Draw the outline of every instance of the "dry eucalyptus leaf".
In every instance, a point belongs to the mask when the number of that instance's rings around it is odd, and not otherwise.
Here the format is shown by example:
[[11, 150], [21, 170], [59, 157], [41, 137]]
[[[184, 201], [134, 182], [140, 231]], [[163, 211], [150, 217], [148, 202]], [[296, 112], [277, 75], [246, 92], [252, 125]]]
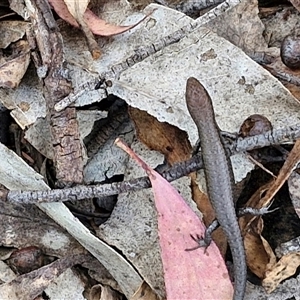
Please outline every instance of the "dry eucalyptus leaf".
[[89, 294], [89, 300], [122, 300], [123, 298], [123, 296], [119, 293], [116, 291], [115, 291], [108, 286], [99, 284], [97, 284], [92, 287]]
[[24, 129], [29, 125], [35, 122], [38, 118], [46, 116], [46, 107], [44, 97], [43, 99], [42, 84], [38, 78], [34, 69], [29, 67], [23, 79], [17, 89], [0, 89], [0, 100], [7, 109], [11, 110], [11, 114], [19, 126]]
[[63, 0], [49, 0], [49, 4], [53, 7], [57, 14], [64, 20], [73, 26], [78, 27], [79, 27], [79, 25], [74, 17], [69, 10], [67, 5], [66, 4]]
[[[77, 33], [74, 39], [74, 30], [70, 30], [69, 26], [62, 28], [63, 38], [64, 40], [66, 59], [74, 64], [68, 66], [72, 78], [72, 83], [75, 89], [84, 82], [91, 79], [95, 80], [95, 74], [96, 69], [100, 71], [107, 71], [110, 66], [126, 58], [137, 47], [148, 42], [150, 37], [154, 41], [160, 36], [164, 36], [164, 31], [158, 30], [159, 26], [152, 29], [152, 22], [149, 22], [146, 31], [144, 26], [140, 26], [129, 32], [112, 40], [103, 47], [103, 58], [98, 62], [92, 61], [84, 40], [84, 36]], [[25, 77], [26, 87], [25, 85], [15, 93], [9, 91], [8, 95], [0, 90], [1, 101], [4, 103], [10, 103], [9, 107], [14, 107], [15, 103], [19, 101], [20, 95], [22, 95], [22, 100], [30, 103], [30, 109], [26, 112], [21, 112], [17, 105], [16, 110], [13, 116], [22, 128], [35, 121], [37, 117], [45, 117], [45, 106], [43, 102], [42, 89], [34, 74], [30, 73], [30, 75]], [[127, 1], [121, 0], [117, 2], [109, 2], [104, 4], [105, 12], [103, 13], [108, 20], [115, 23], [130, 24], [134, 24], [142, 19], [146, 14], [134, 12]], [[84, 92], [81, 99], [80, 105], [88, 104], [99, 101], [106, 96], [102, 89], [96, 91]], [[172, 31], [187, 23], [181, 13], [180, 20], [180, 24], [176, 24], [179, 16], [175, 15], [172, 20], [165, 20], [170, 27], [169, 30]], [[116, 5], [121, 7], [120, 11], [115, 10]], [[90, 70], [95, 73], [89, 73], [83, 70]], [[83, 69], [77, 68], [81, 65]], [[31, 99], [35, 100], [31, 104]], [[146, 12], [150, 13], [153, 9]], [[67, 29], [66, 33], [63, 28]], [[37, 105], [39, 109], [35, 109]]]
[[[250, 115], [258, 112], [269, 117], [275, 128], [286, 124], [286, 111], [292, 111], [288, 115], [293, 123], [299, 121], [297, 102], [282, 85], [266, 71], [250, 59], [238, 48], [204, 28], [199, 28], [178, 42], [149, 57], [121, 73], [120, 78], [109, 90], [123, 97], [130, 105], [146, 111], [161, 121], [165, 121], [187, 131], [193, 144], [197, 139], [195, 127], [189, 117], [183, 117], [187, 112], [184, 101], [184, 87], [186, 80], [189, 76], [195, 76], [204, 83], [214, 102], [217, 120], [221, 129], [236, 132], [243, 120]], [[151, 17], [161, 26], [159, 18], [165, 8], [158, 8]], [[202, 59], [202, 55], [212, 50], [216, 54], [208, 60]], [[164, 18], [171, 17], [171, 11], [165, 11]], [[238, 83], [241, 78], [245, 78], [245, 84]], [[146, 75], [141, 76], [141, 69]], [[148, 9], [156, 6], [151, 5]], [[252, 87], [251, 91], [247, 85]]]
[[[246, 215], [239, 218], [239, 223], [244, 241], [246, 255], [247, 257], [247, 264], [253, 273], [257, 275], [260, 278], [264, 278], [266, 269], [269, 263], [274, 261], [274, 254], [270, 246], [261, 235], [263, 228], [263, 221], [261, 217], [254, 217], [250, 215]], [[262, 197], [260, 196], [272, 186], [272, 181], [263, 186], [258, 189], [251, 197], [248, 201], [245, 206], [247, 207], [260, 208], [259, 204]]]
[[0, 65], [0, 87], [9, 88], [17, 88], [26, 71], [30, 61], [30, 51], [28, 43], [26, 41], [22, 41], [16, 44], [13, 50], [13, 54], [8, 58], [6, 58], [6, 62], [2, 62]]
[[190, 158], [191, 150], [191, 146], [188, 140], [187, 134], [176, 127], [169, 124], [160, 122], [155, 118], [144, 111], [137, 109], [133, 108], [129, 108], [129, 111], [131, 118], [135, 124], [136, 132], [138, 138], [142, 142], [150, 149], [156, 150], [165, 155], [166, 160], [172, 165], [177, 162], [183, 161]]
[[[63, 22], [59, 22], [60, 26], [60, 30], [63, 36], [65, 47], [66, 60], [70, 71], [70, 75], [76, 96], [80, 101], [74, 104], [78, 106], [97, 102], [106, 97], [106, 91], [103, 89], [94, 90], [94, 87], [99, 79], [99, 71], [96, 71], [96, 66], [99, 66], [101, 72], [109, 69], [114, 63], [119, 62], [126, 57], [127, 52], [133, 50], [139, 45], [133, 42], [139, 35], [137, 32], [144, 34], [144, 26], [139, 26], [133, 29], [129, 32], [111, 39], [97, 39], [103, 51], [100, 61], [92, 61], [86, 46], [82, 41], [83, 35], [78, 34], [76, 39], [72, 36], [73, 30]], [[103, 6], [103, 11], [96, 14], [110, 21], [116, 23], [127, 24], [136, 24], [147, 15], [133, 11], [129, 3], [125, 0], [117, 0], [117, 2], [106, 2]], [[91, 89], [83, 90], [81, 85], [87, 82], [92, 85]], [[103, 31], [107, 32], [109, 23], [105, 22]], [[100, 24], [95, 27], [102, 31], [102, 25]], [[120, 10], [115, 11], [115, 5], [120, 6]], [[111, 31], [116, 31], [112, 27]], [[132, 35], [136, 36], [132, 40]], [[96, 35], [101, 33], [94, 32]], [[121, 26], [123, 29], [127, 26]], [[115, 41], [118, 41], [116, 46]], [[80, 95], [78, 98], [78, 91]], [[134, 27], [134, 25], [129, 27]]]
[[[21, 248], [28, 246], [28, 241], [32, 244], [44, 250], [46, 254], [61, 257], [67, 253], [73, 253], [73, 251], [79, 253], [83, 251], [83, 248], [73, 239], [68, 235], [53, 221], [49, 218], [35, 206], [23, 206], [7, 202], [1, 204], [0, 213], [0, 244], [8, 247]], [[24, 167], [12, 159], [9, 161], [14, 162], [14, 167], [18, 170], [21, 175], [26, 176], [30, 174], [25, 173]], [[7, 168], [8, 162], [3, 162], [0, 166], [0, 174], [4, 174], [2, 168]], [[10, 178], [18, 184], [18, 179], [15, 177]], [[10, 174], [14, 174], [9, 167]], [[5, 183], [10, 184], [8, 178]], [[27, 222], [30, 218], [31, 222]], [[15, 232], [12, 236], [11, 232]], [[1, 156], [7, 158], [8, 156]]]
[[132, 300], [163, 300], [157, 296], [149, 286], [146, 282], [143, 282], [141, 286], [134, 295], [129, 299]]
[[[72, 38], [70, 28], [66, 26], [60, 26], [61, 31], [65, 42], [65, 53], [67, 61], [76, 61], [82, 66], [99, 73], [107, 71], [115, 64], [121, 62], [134, 53], [137, 48], [143, 45], [147, 45], [161, 39], [166, 33], [170, 33], [191, 22], [192, 19], [174, 10], [164, 8], [158, 5], [153, 5], [142, 12], [137, 12], [132, 9], [128, 2], [124, 0], [118, 1], [110, 1], [104, 4], [102, 16], [110, 23], [127, 24], [134, 24], [156, 9], [145, 22], [126, 33], [117, 36], [112, 39], [101, 41], [101, 45], [102, 53], [101, 60], [93, 61], [88, 57], [87, 49], [81, 39], [76, 39]], [[93, 92], [83, 93], [75, 104], [80, 106], [99, 101], [99, 90]], [[72, 77], [72, 82], [75, 89], [88, 80], [95, 80], [94, 76], [87, 74], [83, 77], [81, 73], [75, 82]], [[118, 11], [115, 9], [116, 5], [122, 8]], [[71, 66], [70, 67], [72, 71], [75, 68]], [[105, 98], [104, 94], [100, 97]], [[76, 70], [75, 75], [79, 72]]]
[[[125, 26], [110, 24], [96, 16], [91, 10], [87, 10], [84, 16], [86, 22], [90, 28], [92, 32], [96, 35], [103, 36], [111, 36], [119, 34], [124, 33], [135, 27], [145, 20], [146, 19], [148, 15], [145, 16], [131, 25], [125, 25]], [[150, 12], [149, 15], [151, 14]]]
[[29, 23], [22, 21], [15, 21], [11, 20], [7, 21], [3, 20], [0, 23], [0, 48], [4, 49], [5, 48], [7, 47], [13, 42], [20, 40], [25, 34], [26, 29], [29, 27]]
[[266, 276], [262, 283], [262, 284], [267, 291], [269, 293], [270, 293], [275, 290], [278, 285], [285, 279], [290, 277], [295, 274], [296, 271], [300, 264], [300, 253], [290, 253], [290, 254], [283, 256], [274, 267], [266, 272]]
[[[120, 139], [116, 139], [116, 144], [130, 155], [131, 158], [135, 160], [137, 164], [145, 170], [151, 182], [157, 214], [159, 241], [164, 272], [167, 299], [196, 299], [203, 300], [211, 297], [217, 299], [224, 299], [231, 298], [233, 294], [233, 287], [224, 261], [216, 245], [213, 241], [206, 250], [201, 249], [190, 251], [185, 250], [195, 248], [195, 241], [191, 240], [191, 236], [203, 236], [205, 232], [205, 226], [196, 213], [192, 210], [174, 187], [165, 179], [150, 167], [125, 144]], [[182, 215], [186, 217], [182, 221], [179, 217]]]
[[[283, 165], [278, 174], [275, 180], [271, 183], [266, 191], [265, 195], [259, 199], [258, 204], [257, 202], [255, 206], [249, 206], [252, 207], [259, 208], [263, 207], [267, 207], [267, 206], [272, 200], [278, 191], [288, 179], [292, 173], [296, 168], [300, 161], [300, 140], [296, 140], [296, 141], [286, 160]], [[251, 199], [250, 199], [247, 204], [253, 200]], [[253, 220], [256, 217], [252, 217]], [[250, 219], [248, 218], [244, 218], [248, 220]]]
[[259, 12], [258, 7], [258, 0], [252, 0], [250, 1], [243, 1], [225, 14], [224, 14], [208, 23], [208, 27], [219, 35], [232, 43], [236, 46], [243, 50], [247, 53], [252, 53], [255, 51], [260, 51], [267, 50], [268, 46], [263, 36], [264, 31], [265, 29], [263, 24], [258, 15]]
[[[259, 112], [268, 116], [273, 115], [270, 119], [274, 124], [275, 129], [288, 123], [299, 123], [298, 112], [298, 107], [293, 103], [294, 99], [288, 91], [275, 79], [268, 73], [223, 39], [214, 36], [198, 41], [203, 46], [198, 48], [196, 41], [201, 34], [196, 29], [196, 33], [175, 44], [164, 49], [146, 60], [151, 61], [149, 66], [143, 62], [129, 69], [128, 74], [120, 79], [128, 83], [128, 88], [124, 86], [120, 87], [113, 83], [113, 88], [110, 92], [122, 94], [130, 103], [131, 93], [137, 91], [138, 99], [133, 101], [133, 106], [146, 110], [161, 121], [166, 121], [188, 132], [190, 139], [193, 144], [197, 138], [194, 126], [188, 115], [184, 117], [185, 107], [179, 102], [184, 99], [184, 84], [187, 77], [194, 75], [206, 83], [206, 88], [211, 89], [219, 124], [222, 129], [230, 131], [237, 131], [242, 121], [250, 114]], [[137, 21], [155, 8], [156, 9], [145, 24], [134, 29], [130, 32], [111, 40], [107, 43], [103, 42], [103, 52], [101, 60], [92, 62], [81, 37], [74, 39], [70, 33], [62, 28], [65, 46], [66, 60], [77, 61], [81, 65], [93, 71], [103, 72], [108, 71], [111, 66], [122, 61], [127, 57], [133, 54], [135, 49], [142, 45], [147, 45], [159, 40], [164, 36], [191, 22], [192, 19], [176, 11], [157, 5], [152, 4], [144, 10], [144, 14], [140, 13], [133, 13], [127, 8], [116, 13], [113, 4], [106, 14], [111, 17], [110, 22], [123, 20], [123, 23]], [[76, 104], [81, 105], [99, 101], [99, 91], [83, 92]], [[195, 57], [192, 53], [201, 53], [200, 56], [206, 53], [213, 48], [216, 59], [211, 58], [205, 62]], [[159, 65], [156, 72], [148, 72], [159, 64], [158, 60], [168, 65], [173, 61], [175, 66], [159, 72]], [[93, 76], [84, 78], [79, 75], [73, 83], [75, 89], [88, 79], [96, 80]], [[140, 100], [140, 95], [152, 95], [145, 102]], [[246, 84], [242, 85], [237, 84], [244, 75]], [[248, 166], [236, 169], [243, 169], [244, 173], [252, 169]], [[165, 103], [159, 103], [165, 96], [170, 100]], [[32, 99], [29, 94], [25, 99]], [[146, 82], [140, 82], [143, 77]], [[215, 40], [213, 44], [208, 40]], [[187, 60], [182, 53], [186, 53]], [[147, 77], [143, 76], [147, 70]], [[120, 0], [117, 4], [125, 2]], [[201, 74], [197, 74], [201, 68]], [[157, 91], [161, 91], [159, 96]], [[245, 66], [244, 70], [241, 66]]]
[[261, 240], [264, 247], [264, 249], [268, 256], [269, 260], [269, 262], [267, 266], [267, 269], [275, 265], [277, 261], [276, 255], [275, 254], [272, 248], [266, 239], [261, 235], [260, 236]]
[[[248, 230], [247, 234], [243, 236], [244, 241], [244, 245], [247, 259], [247, 264], [250, 269], [254, 274], [260, 278], [264, 278], [267, 266], [274, 255], [270, 246], [268, 247], [263, 243], [261, 234], [252, 229]], [[263, 221], [258, 221], [261, 222]]]
[[[266, 240], [262, 239], [261, 234], [263, 225], [260, 217], [247, 216], [243, 216], [239, 221], [244, 239], [247, 261], [252, 262], [248, 264], [250, 268], [255, 274], [261, 278], [269, 277], [266, 272], [267, 264], [272, 273], [271, 277], [277, 275], [276, 271], [272, 271], [283, 266], [278, 264], [274, 267], [275, 261], [273, 252]], [[260, 188], [249, 200], [246, 205], [248, 207], [259, 208], [267, 206], [271, 201], [279, 189], [288, 178], [299, 162], [299, 152], [300, 142], [298, 139], [275, 180]], [[279, 278], [269, 278], [270, 281], [275, 280], [277, 284], [283, 279]], [[265, 196], [261, 197], [262, 190], [266, 190]], [[267, 288], [270, 290], [274, 290], [274, 285]], [[289, 276], [283, 275], [284, 279], [291, 276], [288, 271]], [[253, 253], [252, 248], [258, 253]], [[271, 284], [269, 281], [267, 285]]]

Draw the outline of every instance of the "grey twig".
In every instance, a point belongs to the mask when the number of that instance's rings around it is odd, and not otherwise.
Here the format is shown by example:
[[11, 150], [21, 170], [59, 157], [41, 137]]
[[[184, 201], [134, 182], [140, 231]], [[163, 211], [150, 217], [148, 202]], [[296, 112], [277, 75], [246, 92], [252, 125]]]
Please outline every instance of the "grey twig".
[[[61, 189], [57, 189], [46, 191], [10, 191], [3, 189], [0, 190], [0, 200], [4, 201], [8, 201], [21, 204], [39, 203], [46, 202], [56, 202], [64, 200], [64, 199], [74, 201], [88, 198], [99, 197], [118, 194], [126, 192], [149, 188], [151, 185], [148, 177], [142, 177], [125, 182], [87, 186], [78, 186], [71, 188]], [[227, 146], [232, 155], [237, 153], [251, 150], [263, 147], [288, 143], [294, 143], [296, 139], [300, 139], [300, 124], [276, 130], [270, 131], [260, 135], [244, 138], [245, 139], [239, 138]], [[187, 175], [203, 167], [201, 153], [199, 153], [187, 161], [179, 163], [175, 165], [167, 171], [161, 174], [165, 179], [170, 182]]]
[[[143, 177], [124, 182], [118, 182], [110, 184], [106, 184], [87, 186], [79, 185], [75, 187], [71, 188], [36, 191], [10, 191], [0, 190], [0, 200], [23, 204], [34, 204], [46, 202], [56, 202], [64, 200], [73, 201], [96, 197], [113, 195], [130, 191], [139, 190], [145, 188], [149, 188], [151, 185], [148, 177]], [[200, 154], [198, 154], [189, 160], [175, 165], [169, 170], [161, 175], [167, 180], [172, 181], [186, 175], [202, 167], [202, 160]]]
[[289, 126], [282, 128], [274, 130], [269, 131], [263, 134], [258, 135], [245, 138], [240, 138], [235, 142], [231, 145], [230, 150], [232, 154], [237, 153], [244, 151], [248, 151], [252, 150], [273, 145], [278, 145], [282, 144], [293, 143], [300, 138], [300, 123], [295, 125]]

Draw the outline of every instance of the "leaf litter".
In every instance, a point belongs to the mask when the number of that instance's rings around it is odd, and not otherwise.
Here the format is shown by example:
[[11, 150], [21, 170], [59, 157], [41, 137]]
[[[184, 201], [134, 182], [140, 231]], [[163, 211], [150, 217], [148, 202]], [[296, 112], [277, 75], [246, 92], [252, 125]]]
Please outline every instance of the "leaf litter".
[[[223, 130], [236, 131], [239, 120], [250, 114], [251, 108], [255, 111], [263, 111], [275, 123], [275, 127], [279, 127], [286, 123], [291, 124], [296, 123], [298, 119], [296, 100], [278, 81], [244, 56], [233, 48], [222, 39], [218, 39], [211, 32], [203, 30], [203, 41], [206, 37], [217, 40], [216, 46], [212, 46], [208, 40], [206, 49], [196, 49], [201, 54], [197, 64], [202, 62], [201, 73], [198, 77], [207, 80], [207, 86], [218, 93], [214, 95], [218, 113], [217, 118]], [[145, 61], [122, 72], [109, 91], [122, 97], [133, 106], [147, 111], [159, 120], [166, 121], [186, 131], [189, 135], [190, 140], [194, 142], [196, 137], [187, 117], [183, 117], [181, 104], [179, 99], [184, 99], [181, 86], [189, 74], [183, 72], [180, 62], [187, 61], [180, 56], [181, 52], [194, 47], [195, 39], [192, 43], [184, 41], [184, 48], [173, 46], [169, 47], [172, 51], [165, 49]], [[88, 51], [80, 39], [75, 42], [83, 44], [78, 47], [68, 41], [70, 34], [64, 35], [65, 49], [72, 75], [84, 73], [88, 81], [98, 73], [105, 72], [116, 63], [123, 60], [139, 46], [156, 40], [184, 24], [192, 20], [174, 11], [154, 5], [145, 9], [144, 14], [124, 12], [123, 20], [141, 20], [141, 16], [156, 8], [156, 10], [143, 27], [137, 28], [104, 44], [101, 61], [91, 61]], [[254, 49], [248, 46], [257, 45], [262, 50], [278, 54], [278, 49], [266, 49], [266, 45], [261, 38], [263, 29], [257, 18], [256, 1], [250, 2], [241, 1], [236, 7], [237, 12], [233, 9], [211, 23], [211, 28], [224, 28], [223, 32], [218, 31], [219, 35], [223, 36], [251, 56]], [[5, 91], [1, 90], [2, 101], [9, 107], [15, 109], [11, 114], [22, 128], [34, 123], [40, 117], [45, 115], [41, 88], [36, 83], [31, 86], [35, 88], [28, 89], [32, 84], [22, 82], [19, 89]], [[212, 66], [217, 70], [215, 62], [221, 57], [226, 59], [220, 64], [225, 64], [227, 58], [231, 63], [238, 61], [241, 67], [243, 63], [249, 72], [252, 66], [254, 74], [270, 81], [266, 81], [267, 89], [261, 88], [260, 84], [251, 77], [250, 73], [246, 77], [244, 71], [240, 72], [239, 68], [220, 69], [221, 73], [217, 75], [204, 72]], [[289, 267], [289, 263], [296, 262], [296, 256], [287, 254], [287, 258], [278, 262], [275, 272], [285, 269], [292, 271], [283, 273], [279, 278], [270, 271], [270, 281], [266, 280], [266, 287], [273, 287], [269, 291], [273, 290], [280, 281], [294, 273], [295, 266]], [[78, 99], [76, 105], [82, 105], [99, 101], [99, 92], [88, 92]], [[18, 188], [24, 188], [24, 183], [20, 185], [13, 183], [15, 176], [26, 176], [21, 167], [19, 175], [14, 172], [4, 171], [4, 176], [13, 175], [10, 183], [5, 180], [7, 186]], [[155, 65], [157, 59], [165, 63], [165, 68], [171, 73], [175, 74], [175, 78], [167, 79], [168, 72], [161, 73]], [[230, 12], [233, 18], [241, 12], [249, 20], [254, 20], [248, 23], [249, 29], [243, 31], [244, 20], [239, 18], [235, 21], [231, 21]], [[266, 241], [260, 235], [260, 242], [272, 262], [274, 258]], [[72, 76], [74, 86], [79, 88], [84, 76], [78, 75], [76, 79]], [[171, 68], [174, 63], [166, 64], [169, 56], [174, 56], [179, 64], [175, 64], [175, 71]], [[233, 54], [228, 57], [222, 52], [216, 52], [220, 44], [225, 46], [225, 51]], [[252, 167], [242, 167], [244, 174], [236, 176], [240, 180]], [[264, 224], [258, 222], [252, 225], [257, 228], [259, 235]], [[55, 216], [49, 208], [45, 208], [54, 219], [58, 220], [60, 216]], [[94, 249], [86, 239], [82, 242], [89, 249]], [[126, 295], [130, 295], [131, 289], [123, 286]], [[227, 116], [223, 113], [229, 106], [231, 116]], [[220, 98], [227, 101], [224, 107], [219, 104]], [[223, 90], [223, 85], [228, 85], [231, 91]], [[69, 230], [72, 234], [81, 240], [75, 231]], [[22, 75], [14, 81], [18, 86]], [[138, 286], [140, 282], [137, 276], [134, 286]], [[234, 110], [238, 107], [244, 107], [245, 111]], [[7, 157], [7, 152], [2, 148], [3, 157]], [[147, 78], [153, 68], [154, 76]], [[25, 187], [37, 188], [33, 183]], [[175, 17], [175, 21], [168, 21], [170, 16]], [[25, 72], [27, 62], [22, 62]], [[244, 99], [238, 106], [237, 99]], [[224, 74], [228, 77], [225, 81], [222, 81]], [[104, 93], [100, 93], [100, 98], [106, 97]], [[266, 98], [270, 98], [270, 102], [264, 102]], [[166, 27], [162, 27], [164, 22], [168, 23]], [[170, 86], [175, 93], [171, 95]], [[232, 81], [233, 88], [227, 83]], [[238, 159], [236, 165], [242, 165]], [[254, 245], [253, 240], [248, 248]], [[230, 38], [239, 36], [237, 40]], [[230, 77], [230, 73], [238, 75]], [[19, 14], [25, 15], [20, 9]], [[252, 102], [251, 97], [258, 101]], [[276, 70], [275, 64], [271, 67]], [[187, 69], [192, 68], [187, 64]], [[271, 97], [276, 94], [276, 99]], [[233, 102], [227, 103], [232, 98]], [[158, 108], [153, 107], [158, 103]], [[242, 36], [248, 37], [243, 40]], [[167, 98], [163, 95], [169, 94]]]

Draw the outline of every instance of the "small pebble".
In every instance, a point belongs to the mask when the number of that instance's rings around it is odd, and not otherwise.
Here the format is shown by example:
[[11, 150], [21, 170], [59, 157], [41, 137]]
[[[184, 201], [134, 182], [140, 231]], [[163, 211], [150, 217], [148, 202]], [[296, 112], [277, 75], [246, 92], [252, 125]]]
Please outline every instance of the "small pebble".
[[300, 68], [300, 35], [293, 34], [285, 37], [281, 45], [281, 57], [282, 61], [287, 67], [291, 69], [295, 69]]
[[249, 116], [243, 123], [240, 128], [239, 136], [243, 137], [258, 135], [268, 131], [272, 129], [272, 127], [271, 123], [265, 116], [257, 114], [252, 114], [254, 115]]

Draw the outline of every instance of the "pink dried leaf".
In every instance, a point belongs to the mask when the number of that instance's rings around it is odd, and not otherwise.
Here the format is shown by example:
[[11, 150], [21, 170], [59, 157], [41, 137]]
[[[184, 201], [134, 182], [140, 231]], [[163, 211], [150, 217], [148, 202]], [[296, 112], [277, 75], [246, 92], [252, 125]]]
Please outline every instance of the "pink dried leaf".
[[148, 15], [147, 15], [135, 24], [126, 26], [121, 26], [110, 24], [103, 20], [98, 18], [92, 11], [88, 10], [87, 9], [84, 15], [84, 19], [87, 24], [91, 30], [95, 35], [106, 36], [110, 36], [120, 34], [125, 32], [135, 27], [148, 17]]
[[116, 144], [129, 154], [147, 173], [152, 184], [158, 217], [158, 230], [162, 261], [163, 265], [167, 299], [175, 300], [190, 299], [196, 300], [209, 299], [232, 299], [233, 295], [233, 289], [225, 263], [215, 243], [213, 241], [205, 253], [203, 247], [192, 251], [185, 251], [198, 245], [190, 236], [203, 236], [206, 228], [192, 209], [187, 204], [174, 187], [144, 162], [126, 145], [120, 139], [116, 139]]
[[[138, 22], [132, 25], [126, 26], [120, 26], [108, 23], [95, 15], [91, 10], [87, 9], [83, 16], [85, 22], [93, 33], [96, 35], [105, 36], [110, 36], [119, 34], [127, 31], [133, 28], [142, 22], [148, 15], [146, 16]], [[63, 0], [49, 0], [49, 2], [58, 15], [64, 20], [73, 26], [79, 28], [79, 25], [75, 18], [72, 16]]]

